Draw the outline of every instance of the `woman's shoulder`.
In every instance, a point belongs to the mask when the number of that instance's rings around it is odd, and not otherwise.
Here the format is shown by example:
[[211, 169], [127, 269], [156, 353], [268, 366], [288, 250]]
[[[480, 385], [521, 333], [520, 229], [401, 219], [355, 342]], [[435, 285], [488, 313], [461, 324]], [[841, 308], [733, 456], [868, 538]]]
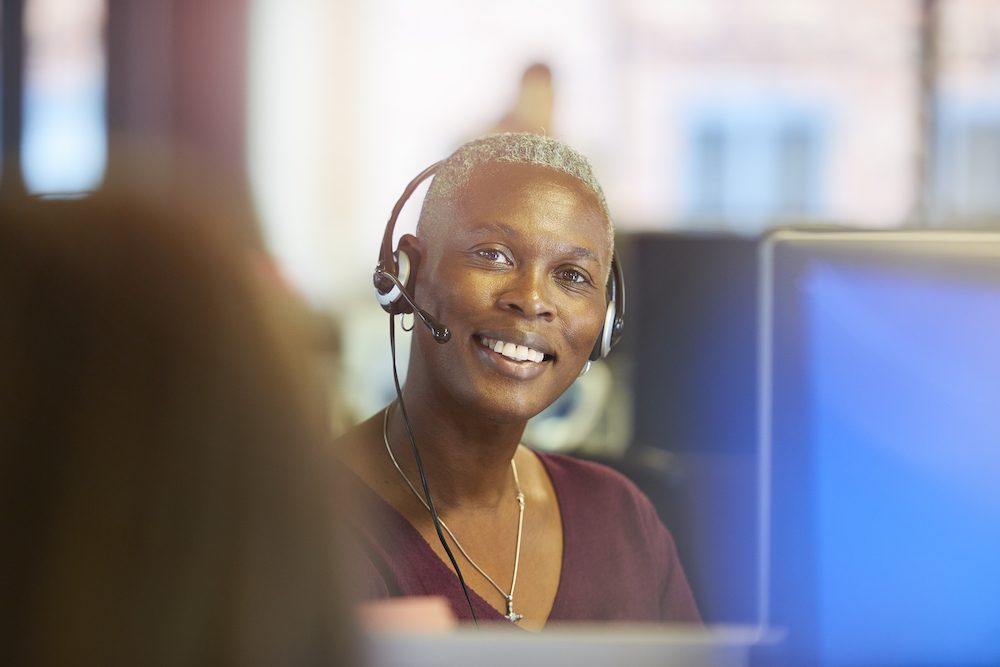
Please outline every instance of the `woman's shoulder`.
[[534, 450], [535, 454], [543, 463], [550, 474], [570, 477], [576, 480], [611, 484], [615, 485], [623, 483], [631, 484], [630, 480], [622, 474], [607, 465], [587, 459], [565, 454]]
[[548, 473], [562, 507], [572, 509], [579, 504], [589, 507], [602, 506], [613, 513], [628, 508], [639, 508], [643, 511], [654, 511], [651, 502], [635, 483], [623, 474], [607, 465], [593, 461], [563, 454], [540, 452], [535, 452]]
[[381, 447], [382, 414], [379, 412], [348, 430], [333, 440], [332, 448], [339, 462], [346, 468], [371, 487], [375, 488], [378, 468], [379, 454], [384, 455], [384, 451]]
[[549, 473], [556, 492], [563, 522], [565, 560], [559, 602], [551, 617], [563, 620], [626, 620], [698, 622], [698, 611], [683, 573], [672, 536], [660, 519], [652, 502], [629, 478], [605, 464], [560, 454], [536, 453]]

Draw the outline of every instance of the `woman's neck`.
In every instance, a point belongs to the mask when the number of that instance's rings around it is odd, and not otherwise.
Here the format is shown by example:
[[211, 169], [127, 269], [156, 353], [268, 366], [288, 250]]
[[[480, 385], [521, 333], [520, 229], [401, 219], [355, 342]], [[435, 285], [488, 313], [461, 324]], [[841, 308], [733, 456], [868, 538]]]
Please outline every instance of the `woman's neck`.
[[[435, 502], [440, 510], [458, 507], [468, 509], [493, 509], [513, 492], [511, 463], [526, 425], [524, 421], [501, 423], [485, 420], [483, 416], [457, 406], [437, 405], [404, 388], [404, 400], [414, 436]], [[419, 475], [399, 403], [395, 402], [387, 408], [386, 436], [396, 460], [408, 479], [421, 493]]]

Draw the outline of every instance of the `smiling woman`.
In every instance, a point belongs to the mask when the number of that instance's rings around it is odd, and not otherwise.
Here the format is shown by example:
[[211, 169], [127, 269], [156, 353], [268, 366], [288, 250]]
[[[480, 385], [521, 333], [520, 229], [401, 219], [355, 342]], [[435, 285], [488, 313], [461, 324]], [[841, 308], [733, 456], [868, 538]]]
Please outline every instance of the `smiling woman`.
[[[440, 165], [426, 196], [415, 236], [404, 235], [395, 258], [380, 263], [380, 273], [400, 266], [398, 282], [408, 292], [400, 305], [385, 305], [390, 312], [411, 312], [408, 303], [418, 302], [451, 332], [447, 339], [432, 327], [415, 329], [406, 383], [398, 400], [343, 437], [344, 453], [372, 513], [357, 527], [367, 555], [368, 590], [373, 597], [442, 595], [459, 618], [516, 622], [526, 629], [539, 629], [551, 621], [608, 620], [700, 622], [671, 537], [648, 500], [624, 477], [602, 466], [562, 456], [535, 452], [519, 443], [527, 421], [553, 402], [568, 388], [590, 360], [607, 353], [603, 329], [621, 324], [615, 317], [615, 283], [612, 223], [604, 197], [586, 159], [556, 140], [529, 134], [502, 134], [469, 142]], [[422, 493], [411, 480], [427, 480]]]

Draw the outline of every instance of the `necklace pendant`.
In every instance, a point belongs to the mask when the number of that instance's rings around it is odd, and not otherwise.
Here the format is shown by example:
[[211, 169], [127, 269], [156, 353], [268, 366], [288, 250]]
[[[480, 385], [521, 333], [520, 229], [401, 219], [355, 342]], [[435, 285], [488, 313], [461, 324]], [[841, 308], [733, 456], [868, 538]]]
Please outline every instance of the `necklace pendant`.
[[505, 616], [510, 622], [516, 623], [522, 619], [524, 616], [513, 611], [513, 602], [511, 596], [506, 599], [507, 613]]

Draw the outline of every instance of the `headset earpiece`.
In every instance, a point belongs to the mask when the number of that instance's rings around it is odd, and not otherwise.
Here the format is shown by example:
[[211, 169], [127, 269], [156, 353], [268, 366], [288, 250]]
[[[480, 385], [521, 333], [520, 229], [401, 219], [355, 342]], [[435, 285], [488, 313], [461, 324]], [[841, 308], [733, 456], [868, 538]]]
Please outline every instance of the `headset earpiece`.
[[[392, 255], [394, 266], [386, 267], [381, 260], [373, 277], [376, 298], [383, 309], [390, 314], [400, 314], [413, 312], [408, 303], [402, 299], [402, 288], [405, 289], [409, 282], [411, 275], [411, 263], [409, 255], [403, 250], [399, 250]], [[384, 273], [392, 273], [396, 278], [395, 282], [388, 278]]]
[[615, 316], [615, 305], [612, 301], [607, 307], [603, 326], [589, 357], [589, 361], [596, 361], [607, 356], [611, 349], [610, 337], [613, 327]]
[[608, 304], [605, 315], [604, 324], [589, 357], [589, 361], [597, 361], [607, 356], [620, 339], [624, 328], [624, 279], [615, 253], [612, 258], [612, 264], [606, 289]]
[[416, 268], [407, 253], [401, 249], [394, 252], [392, 248], [393, 234], [398, 217], [403, 207], [416, 188], [425, 180], [435, 174], [440, 162], [431, 165], [418, 174], [407, 186], [393, 208], [385, 229], [379, 255], [379, 260], [373, 275], [376, 299], [384, 310], [392, 315], [414, 312], [403, 292]]

